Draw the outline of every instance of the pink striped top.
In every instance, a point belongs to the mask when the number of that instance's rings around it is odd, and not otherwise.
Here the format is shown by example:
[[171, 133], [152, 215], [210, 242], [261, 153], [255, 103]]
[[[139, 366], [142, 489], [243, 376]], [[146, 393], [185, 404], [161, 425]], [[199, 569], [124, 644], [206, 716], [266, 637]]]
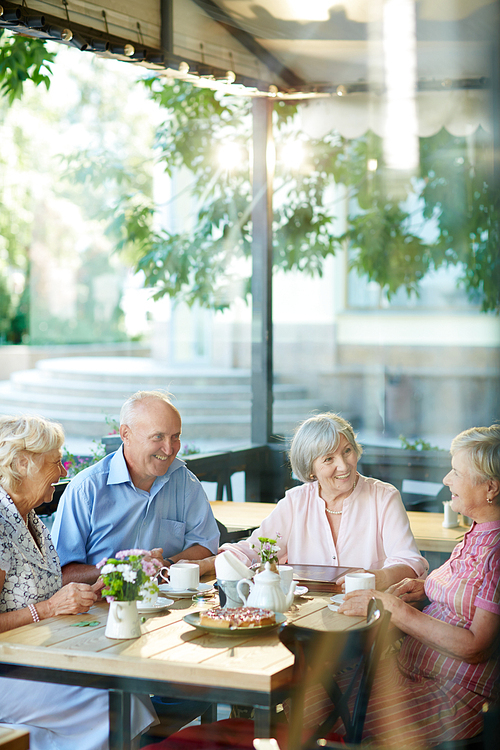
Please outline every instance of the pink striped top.
[[[426, 580], [425, 591], [431, 602], [423, 611], [439, 620], [461, 627], [469, 629], [477, 608], [484, 609], [500, 616], [500, 521], [478, 524], [474, 523], [461, 542], [455, 548], [448, 561], [438, 569], [432, 572]], [[435, 679], [442, 682], [451, 680], [467, 689], [486, 697], [491, 697], [498, 671], [498, 666], [494, 658], [479, 664], [469, 664], [460, 660], [445, 656], [414, 638], [406, 636], [398, 658], [400, 669], [408, 675], [419, 675]]]

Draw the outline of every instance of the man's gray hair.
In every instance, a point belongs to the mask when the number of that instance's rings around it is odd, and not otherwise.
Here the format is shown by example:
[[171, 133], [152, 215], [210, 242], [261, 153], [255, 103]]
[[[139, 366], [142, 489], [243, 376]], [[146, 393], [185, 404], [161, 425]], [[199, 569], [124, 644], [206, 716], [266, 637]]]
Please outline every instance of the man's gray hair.
[[40, 467], [40, 456], [54, 450], [60, 450], [64, 443], [65, 436], [61, 425], [39, 416], [31, 415], [24, 415], [10, 416], [0, 415], [0, 484], [7, 492], [14, 491], [16, 487], [23, 478], [19, 470], [19, 460], [22, 456], [26, 456], [28, 460], [27, 477], [33, 476]]
[[472, 479], [477, 485], [490, 479], [500, 480], [500, 425], [495, 424], [489, 427], [473, 427], [462, 432], [453, 439], [450, 452], [453, 457], [460, 450], [467, 451], [473, 471]]
[[135, 412], [138, 404], [145, 400], [155, 399], [163, 401], [169, 405], [176, 414], [180, 417], [180, 413], [172, 403], [171, 398], [172, 394], [166, 391], [156, 390], [152, 390], [150, 391], [138, 391], [125, 401], [120, 410], [120, 425], [132, 425], [135, 418]]
[[309, 482], [314, 481], [312, 475], [314, 462], [318, 457], [323, 456], [335, 451], [338, 447], [341, 434], [345, 437], [353, 448], [358, 458], [362, 455], [362, 447], [356, 440], [356, 436], [350, 423], [336, 413], [326, 412], [310, 418], [299, 425], [292, 441], [289, 455], [293, 471], [302, 482]]

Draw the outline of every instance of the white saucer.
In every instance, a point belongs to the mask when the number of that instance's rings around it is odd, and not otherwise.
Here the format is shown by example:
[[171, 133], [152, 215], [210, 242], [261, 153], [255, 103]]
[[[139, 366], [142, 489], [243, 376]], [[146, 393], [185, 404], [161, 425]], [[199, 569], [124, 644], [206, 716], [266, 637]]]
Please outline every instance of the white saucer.
[[167, 609], [170, 605], [174, 604], [174, 600], [162, 597], [153, 605], [146, 605], [141, 602], [137, 601], [137, 611], [140, 613], [152, 613], [163, 610]]
[[330, 600], [336, 604], [338, 606], [343, 603], [345, 594], [339, 594], [337, 595], [332, 596]]
[[184, 590], [177, 590], [172, 588], [170, 584], [166, 583], [159, 586], [160, 591], [166, 593], [170, 596], [180, 598], [191, 597], [197, 593], [205, 593], [213, 588], [213, 584], [203, 583], [199, 583], [196, 589]]
[[308, 588], [305, 586], [296, 586], [295, 590], [294, 592], [295, 596], [301, 596], [305, 595], [308, 591]]

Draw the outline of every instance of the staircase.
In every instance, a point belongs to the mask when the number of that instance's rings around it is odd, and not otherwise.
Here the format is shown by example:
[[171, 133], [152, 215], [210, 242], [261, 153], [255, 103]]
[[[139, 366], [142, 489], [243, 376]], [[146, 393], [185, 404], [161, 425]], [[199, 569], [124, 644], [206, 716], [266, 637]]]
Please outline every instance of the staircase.
[[[139, 357], [87, 357], [83, 356], [40, 360], [34, 369], [12, 373], [9, 381], [0, 382], [0, 414], [37, 413], [61, 423], [68, 437], [98, 439], [110, 430], [106, 420], [118, 420], [121, 404], [137, 390], [166, 389], [171, 393], [173, 402], [180, 412], [183, 420], [183, 441], [223, 439], [250, 440], [251, 389], [249, 371], [236, 369], [225, 370], [206, 367], [170, 368], [152, 359]], [[321, 403], [309, 398], [306, 387], [276, 382], [274, 386], [274, 432], [281, 435], [290, 435], [298, 422], [308, 417], [313, 410], [321, 409]]]

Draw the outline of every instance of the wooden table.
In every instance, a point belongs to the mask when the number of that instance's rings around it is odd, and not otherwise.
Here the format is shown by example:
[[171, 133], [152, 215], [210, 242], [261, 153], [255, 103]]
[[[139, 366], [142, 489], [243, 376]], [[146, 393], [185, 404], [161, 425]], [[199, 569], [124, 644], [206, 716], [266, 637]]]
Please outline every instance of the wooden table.
[[29, 750], [29, 732], [23, 730], [0, 727], [0, 746], [1, 750]]
[[[151, 694], [255, 706], [256, 736], [269, 737], [271, 708], [285, 697], [290, 679], [293, 657], [279, 641], [276, 629], [252, 637], [248, 632], [230, 636], [210, 634], [193, 628], [183, 621], [183, 615], [209, 605], [194, 604], [190, 599], [182, 599], [165, 612], [145, 616], [140, 639], [125, 641], [110, 640], [104, 635], [108, 606], [105, 602], [93, 606], [87, 614], [54, 618], [31, 624], [0, 634], [0, 675], [4, 676], [92, 687], [110, 690], [110, 748], [128, 748], [130, 738], [130, 693]], [[288, 620], [319, 629], [349, 629], [363, 622], [363, 618], [351, 618], [330, 611], [327, 607], [330, 594], [320, 594], [309, 599], [301, 598], [287, 615]], [[99, 626], [74, 627], [75, 623], [99, 620]], [[209, 604], [218, 604], [218, 598]]]
[[[445, 514], [408, 511], [411, 528], [420, 551], [431, 552], [450, 553], [458, 542], [462, 539], [465, 532], [469, 527], [461, 525], [450, 529], [445, 529], [442, 525]], [[226, 526], [229, 531], [244, 530], [250, 531], [258, 527], [276, 505], [269, 503], [260, 503], [210, 502], [211, 506], [216, 518]]]

